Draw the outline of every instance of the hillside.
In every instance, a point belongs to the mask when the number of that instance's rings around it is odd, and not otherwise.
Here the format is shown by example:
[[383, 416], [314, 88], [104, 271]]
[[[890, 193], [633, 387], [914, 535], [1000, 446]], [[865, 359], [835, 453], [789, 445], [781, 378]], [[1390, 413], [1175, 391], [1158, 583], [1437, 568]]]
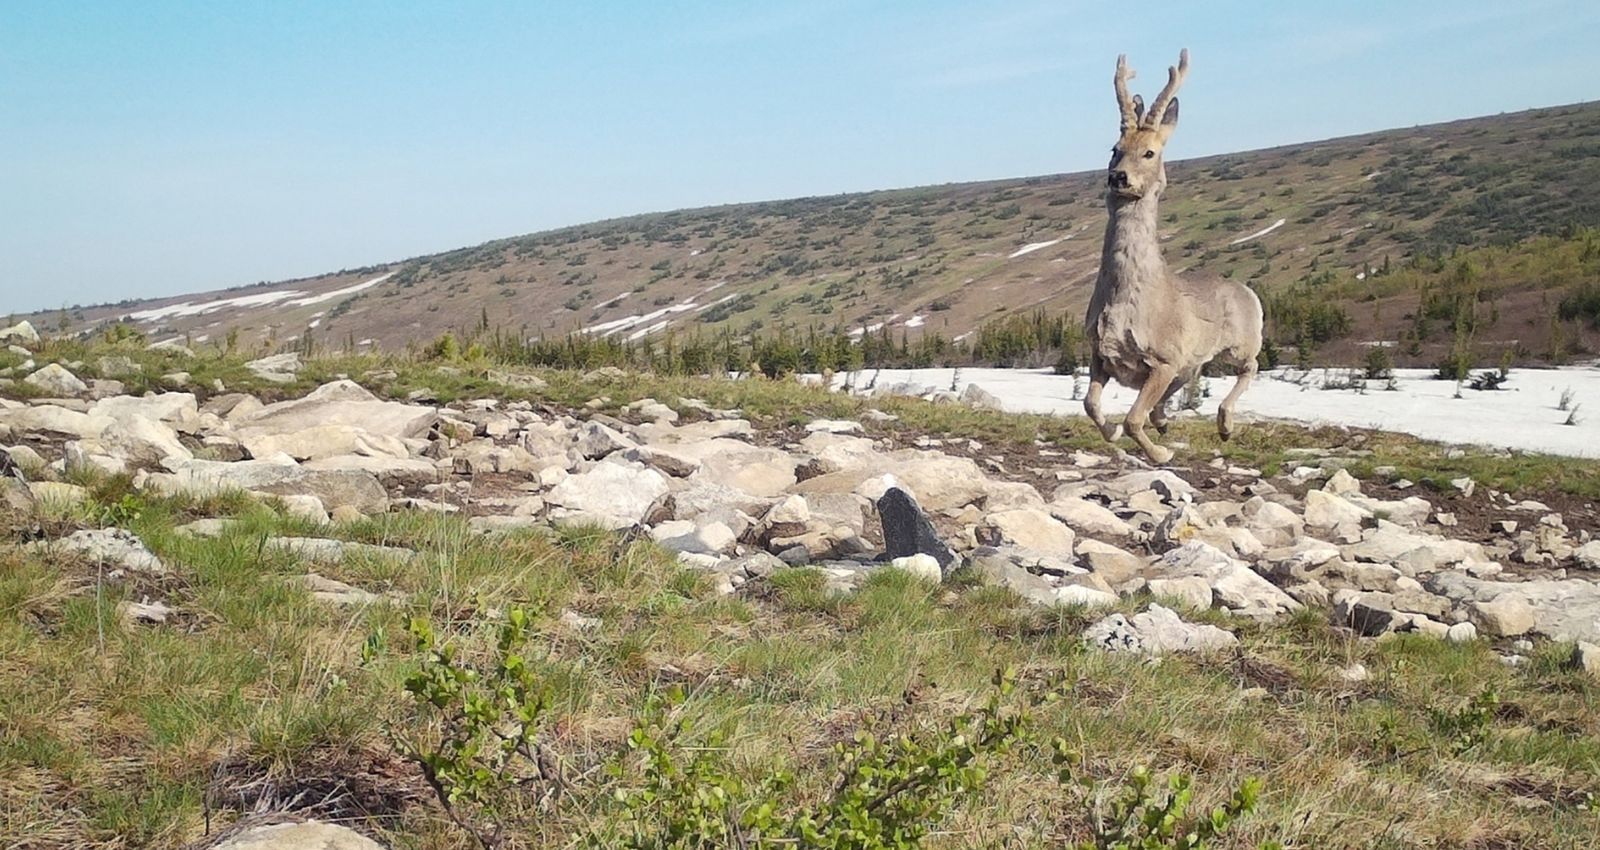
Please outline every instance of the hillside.
[[[130, 301], [33, 316], [36, 323], [82, 329], [126, 317], [154, 339], [236, 340], [246, 346], [284, 346], [310, 335], [318, 345], [397, 348], [454, 329], [485, 325], [530, 336], [559, 337], [580, 329], [624, 339], [694, 331], [881, 326], [959, 338], [996, 316], [1023, 310], [1081, 310], [1092, 285], [1104, 217], [1099, 170], [1072, 174], [746, 204], [635, 216], [484, 243], [474, 247], [328, 275], [175, 298]], [[1299, 284], [1300, 301], [1346, 303], [1346, 357], [1360, 339], [1398, 338], [1426, 293], [1377, 283], [1375, 272], [1419, 261], [1413, 277], [1450, 272], [1443, 258], [1464, 247], [1517, 253], [1527, 237], [1600, 224], [1600, 103], [1588, 103], [1171, 163], [1165, 209], [1168, 260], [1177, 268], [1202, 270], [1249, 281], [1270, 295]], [[1532, 275], [1501, 282], [1507, 304], [1477, 322], [1476, 337], [1535, 356], [1549, 349], [1553, 334], [1570, 353], [1593, 348], [1581, 321], [1559, 330], [1552, 317], [1573, 276], [1554, 280]], [[1586, 255], [1576, 279], [1595, 281]], [[1419, 343], [1410, 356], [1424, 360], [1437, 354]], [[1452, 342], [1448, 326], [1441, 339], [1423, 339], [1435, 348]], [[1280, 341], [1297, 335], [1288, 328], [1275, 329]]]

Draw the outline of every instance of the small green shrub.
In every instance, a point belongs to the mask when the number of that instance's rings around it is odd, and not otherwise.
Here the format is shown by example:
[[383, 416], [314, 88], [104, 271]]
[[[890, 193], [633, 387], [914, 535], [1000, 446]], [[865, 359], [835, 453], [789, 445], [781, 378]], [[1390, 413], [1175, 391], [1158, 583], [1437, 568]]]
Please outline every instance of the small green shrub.
[[[550, 701], [520, 649], [528, 638], [530, 618], [520, 607], [509, 612], [488, 658], [469, 662], [419, 618], [409, 627], [422, 658], [404, 685], [421, 710], [419, 732], [395, 736], [399, 750], [417, 765], [451, 819], [485, 848], [496, 847], [512, 832], [555, 824], [569, 824], [569, 846], [626, 847], [632, 850], [720, 850], [724, 848], [826, 848], [830, 850], [914, 850], [966, 799], [981, 794], [995, 768], [1026, 770], [1043, 762], [1032, 743], [1033, 710], [1059, 699], [1059, 692], [1021, 693], [1011, 672], [997, 673], [987, 701], [939, 726], [878, 737], [863, 728], [848, 743], [835, 744], [833, 790], [821, 801], [797, 799], [795, 776], [779, 770], [750, 780], [727, 759], [722, 734], [715, 731], [693, 740], [681, 688], [652, 693], [637, 716], [624, 747], [602, 756], [572, 782], [539, 739]], [[1200, 850], [1256, 805], [1261, 786], [1254, 779], [1243, 784], [1226, 804], [1203, 816], [1190, 816], [1191, 778], [1180, 774], [1169, 779], [1167, 795], [1157, 800], [1149, 771], [1137, 767], [1107, 809], [1092, 803], [1096, 838], [1085, 850]], [[1060, 738], [1053, 743], [1058, 780], [1100, 801], [1107, 796], [1096, 782], [1075, 778], [1074, 758]], [[363, 646], [363, 661], [375, 658], [381, 637]], [[1005, 758], [1024, 745], [1028, 752], [1020, 759]]]

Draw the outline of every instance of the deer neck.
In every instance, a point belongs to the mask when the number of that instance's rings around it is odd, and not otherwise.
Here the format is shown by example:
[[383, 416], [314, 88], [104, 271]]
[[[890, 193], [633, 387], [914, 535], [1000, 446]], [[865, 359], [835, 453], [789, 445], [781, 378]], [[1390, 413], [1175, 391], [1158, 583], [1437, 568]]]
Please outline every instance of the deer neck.
[[1129, 200], [1112, 197], [1108, 199], [1109, 219], [1104, 242], [1099, 286], [1110, 290], [1107, 294], [1115, 298], [1132, 298], [1135, 293], [1169, 286], [1167, 269], [1161, 254], [1157, 231], [1159, 195], [1153, 192], [1137, 199]]

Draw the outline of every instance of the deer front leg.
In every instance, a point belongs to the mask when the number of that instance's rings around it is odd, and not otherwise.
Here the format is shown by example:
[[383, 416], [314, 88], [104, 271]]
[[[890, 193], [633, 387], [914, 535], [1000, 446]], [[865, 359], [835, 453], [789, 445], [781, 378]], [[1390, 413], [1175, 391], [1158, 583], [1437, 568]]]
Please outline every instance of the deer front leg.
[[1150, 459], [1157, 464], [1164, 464], [1171, 460], [1173, 454], [1171, 450], [1156, 444], [1147, 436], [1144, 429], [1152, 410], [1157, 402], [1167, 391], [1177, 376], [1176, 370], [1162, 364], [1151, 370], [1125, 420], [1125, 429]]
[[1220, 438], [1225, 441], [1231, 437], [1232, 429], [1232, 416], [1235, 403], [1245, 390], [1257, 372], [1259, 367], [1257, 360], [1252, 357], [1247, 360], [1230, 392], [1219, 405], [1217, 417], [1217, 425]]
[[1089, 367], [1090, 381], [1084, 400], [1084, 407], [1086, 414], [1100, 431], [1106, 441], [1113, 442], [1117, 439], [1119, 428], [1115, 423], [1106, 423], [1101, 406], [1101, 397], [1108, 375], [1098, 354], [1091, 354]]

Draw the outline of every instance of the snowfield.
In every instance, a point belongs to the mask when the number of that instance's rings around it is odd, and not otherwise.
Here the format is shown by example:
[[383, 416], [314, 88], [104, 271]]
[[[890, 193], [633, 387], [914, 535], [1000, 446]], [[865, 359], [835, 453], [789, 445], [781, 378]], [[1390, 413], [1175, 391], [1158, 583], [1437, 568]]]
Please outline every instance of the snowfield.
[[[1396, 369], [1393, 391], [1381, 381], [1368, 381], [1366, 390], [1322, 388], [1325, 383], [1342, 383], [1350, 370], [1314, 370], [1310, 373], [1283, 368], [1262, 372], [1236, 407], [1241, 419], [1270, 418], [1309, 424], [1371, 428], [1404, 433], [1442, 442], [1582, 457], [1600, 457], [1600, 366], [1512, 370], [1501, 390], [1479, 392], [1462, 385], [1458, 400], [1456, 383], [1432, 379], [1432, 369]], [[1080, 415], [1087, 376], [1060, 376], [1048, 370], [965, 368], [961, 369], [870, 370], [834, 377], [835, 390], [851, 383], [859, 393], [874, 385], [877, 391], [917, 395], [975, 384], [999, 398], [1007, 412]], [[1107, 386], [1104, 397], [1107, 414], [1120, 419], [1134, 400], [1135, 391], [1113, 383]], [[1233, 377], [1207, 379], [1207, 395], [1196, 415], [1211, 416], [1233, 381]], [[1567, 411], [1558, 410], [1563, 394], [1571, 391]], [[1577, 425], [1564, 424], [1575, 407]]]

